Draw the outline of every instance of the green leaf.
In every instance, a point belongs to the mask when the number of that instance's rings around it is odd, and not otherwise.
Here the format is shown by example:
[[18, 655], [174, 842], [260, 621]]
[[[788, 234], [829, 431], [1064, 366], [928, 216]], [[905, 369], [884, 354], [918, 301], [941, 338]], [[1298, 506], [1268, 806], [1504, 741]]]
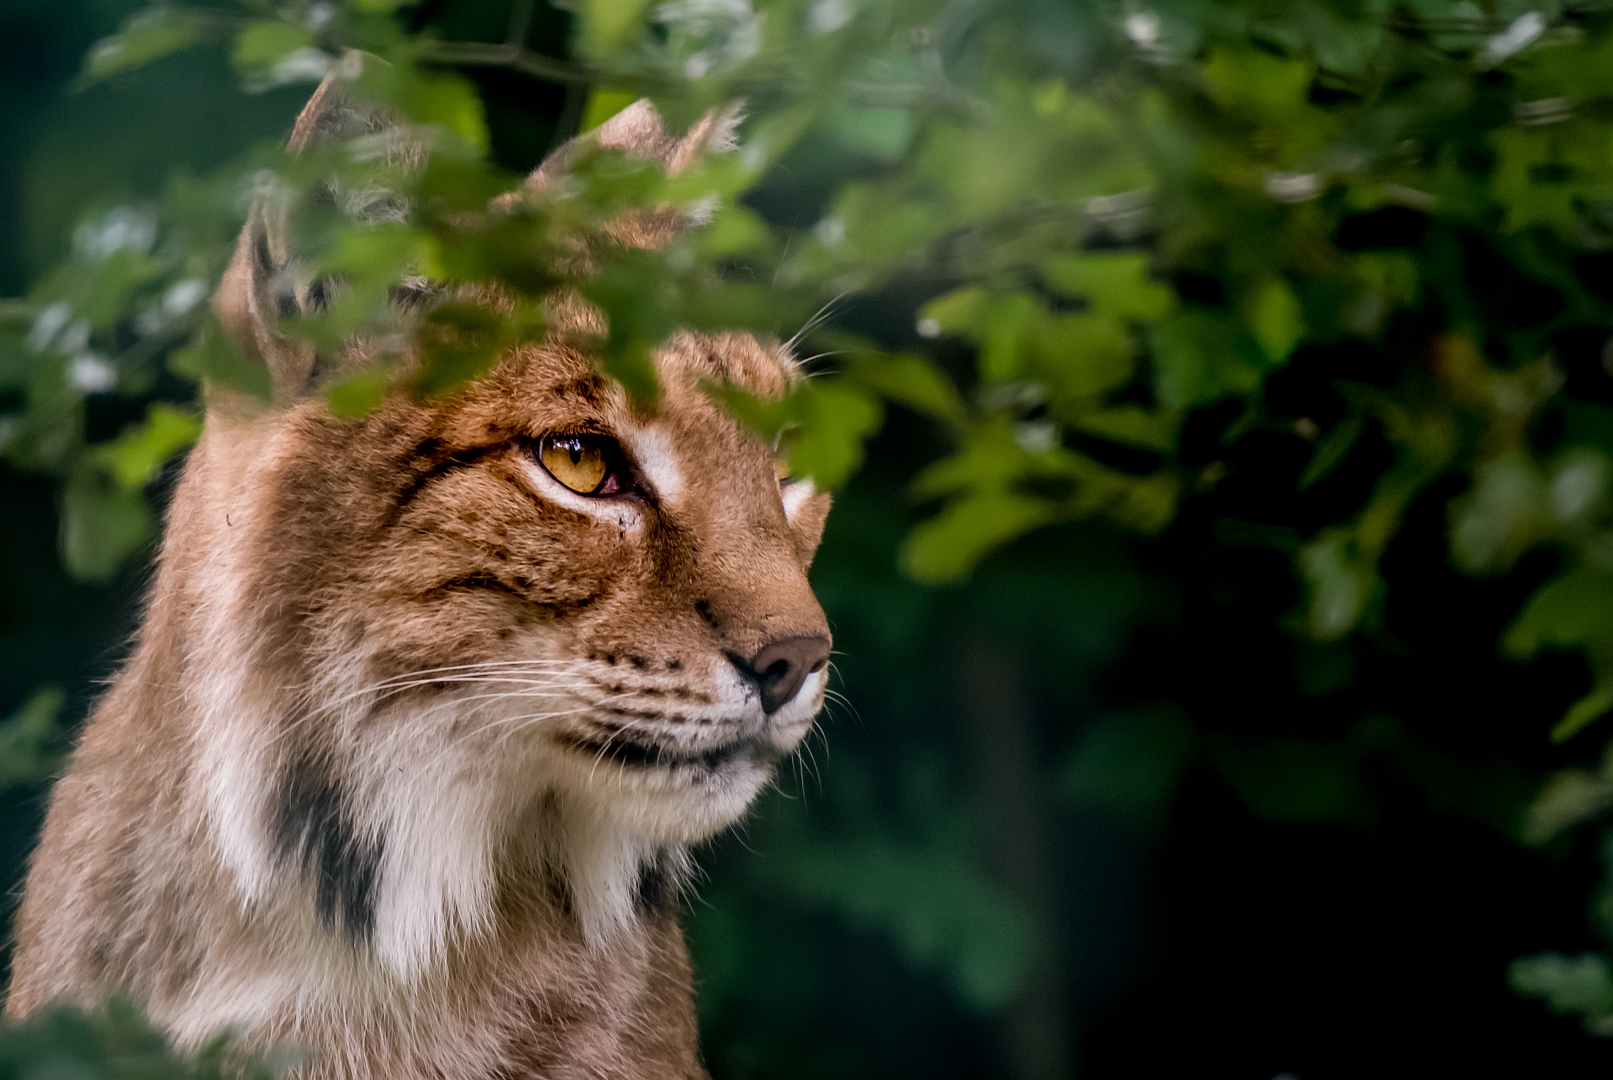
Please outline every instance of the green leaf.
[[580, 132], [592, 131], [636, 101], [638, 96], [631, 91], [611, 89], [597, 86], [590, 89], [579, 128]]
[[841, 105], [830, 111], [829, 128], [844, 148], [853, 153], [884, 162], [896, 162], [907, 150], [915, 137], [916, 125], [912, 113], [905, 108], [863, 108]]
[[141, 491], [112, 484], [95, 470], [81, 468], [72, 475], [63, 492], [60, 540], [64, 562], [70, 573], [83, 580], [97, 582], [109, 580], [153, 535], [155, 521]]
[[1300, 550], [1295, 559], [1308, 585], [1307, 623], [1310, 634], [1318, 641], [1335, 640], [1345, 635], [1358, 624], [1377, 590], [1378, 578], [1371, 564], [1360, 557], [1353, 534], [1343, 530], [1326, 530]]
[[1358, 440], [1364, 428], [1363, 420], [1360, 414], [1352, 413], [1342, 419], [1317, 442], [1313, 455], [1301, 477], [1298, 485], [1300, 490], [1307, 490], [1330, 474], [1335, 467], [1345, 459]]
[[932, 336], [943, 334], [962, 334], [972, 332], [989, 304], [989, 297], [985, 289], [978, 287], [966, 287], [943, 295], [928, 302], [919, 311], [919, 324], [932, 332]]
[[789, 399], [792, 415], [799, 419], [800, 429], [790, 453], [791, 472], [796, 476], [812, 478], [819, 488], [829, 490], [842, 486], [862, 463], [864, 442], [879, 429], [883, 422], [883, 411], [877, 399], [848, 380], [820, 379], [810, 380]]
[[900, 564], [904, 574], [926, 585], [956, 582], [966, 576], [987, 553], [1013, 539], [1061, 517], [1056, 507], [1044, 500], [997, 491], [986, 491], [950, 502], [938, 516], [916, 525], [901, 547]]
[[1336, 743], [1284, 738], [1247, 746], [1221, 745], [1211, 754], [1231, 787], [1257, 816], [1276, 821], [1366, 823], [1376, 815], [1373, 806], [1367, 799], [1359, 775], [1359, 749], [1347, 741]]
[[1080, 739], [1059, 770], [1059, 789], [1065, 797], [1101, 807], [1140, 824], [1159, 825], [1196, 746], [1196, 734], [1189, 720], [1170, 708], [1159, 708], [1138, 713], [1114, 716], [1096, 722]]
[[[364, 64], [354, 88], [362, 97], [391, 106], [416, 123], [434, 126], [457, 137], [476, 154], [485, 153], [488, 147], [488, 134], [481, 98], [473, 84], [461, 76], [426, 72], [415, 68], [372, 61]], [[449, 149], [439, 141], [436, 152], [440, 154]]]
[[636, 26], [649, 4], [649, 0], [582, 0], [578, 10], [582, 30], [579, 43], [583, 54], [589, 56], [601, 56], [607, 53], [627, 36]]
[[1495, 573], [1505, 570], [1549, 525], [1546, 481], [1541, 469], [1521, 450], [1508, 451], [1478, 465], [1471, 490], [1451, 504], [1451, 548], [1454, 559], [1463, 570], [1471, 574]]
[[844, 362], [844, 368], [855, 380], [875, 390], [888, 399], [939, 419], [956, 424], [963, 422], [967, 409], [953, 381], [929, 360], [918, 355], [863, 352], [849, 356]]
[[1270, 364], [1276, 364], [1285, 360], [1304, 335], [1305, 329], [1300, 304], [1291, 287], [1281, 278], [1271, 277], [1261, 284], [1248, 300], [1247, 318], [1254, 336]]
[[383, 364], [358, 372], [331, 386], [326, 392], [325, 396], [332, 414], [345, 419], [359, 419], [369, 415], [382, 405], [393, 372]]
[[201, 13], [180, 8], [162, 6], [148, 9], [131, 17], [116, 34], [97, 43], [87, 57], [83, 79], [85, 83], [97, 82], [114, 75], [140, 67], [164, 56], [196, 44], [202, 39], [208, 23]]
[[1230, 395], [1248, 395], [1258, 387], [1265, 363], [1252, 340], [1228, 318], [1199, 310], [1179, 310], [1154, 323], [1149, 335], [1156, 368], [1156, 391], [1162, 404], [1172, 409], [1183, 410]]
[[1049, 285], [1067, 295], [1085, 297], [1095, 313], [1116, 318], [1144, 321], [1160, 318], [1171, 310], [1175, 302], [1175, 293], [1169, 288], [1150, 280], [1148, 256], [1138, 252], [1108, 252], [1074, 255], [1056, 254], [1043, 265], [1043, 272]]
[[1533, 594], [1501, 640], [1504, 653], [1517, 659], [1528, 659], [1544, 648], [1568, 648], [1613, 645], [1613, 573], [1589, 567], [1579, 567], [1547, 583]]
[[1575, 702], [1548, 734], [1553, 743], [1565, 742], [1613, 709], [1613, 679], [1603, 678], [1590, 692]]
[[1509, 970], [1509, 981], [1514, 991], [1522, 996], [1543, 999], [1554, 1013], [1582, 1016], [1589, 1032], [1600, 1035], [1613, 1034], [1613, 966], [1603, 954], [1586, 952], [1574, 958], [1553, 952], [1515, 960]]
[[1134, 369], [1131, 335], [1125, 324], [1114, 318], [1095, 314], [1074, 314], [1034, 318], [1026, 329], [1034, 353], [1035, 367], [1024, 373], [1034, 375], [1047, 384], [1052, 394], [1075, 409], [1088, 405], [1091, 400], [1129, 381]]
[[37, 782], [47, 778], [57, 769], [64, 757], [66, 738], [57, 721], [66, 696], [58, 686], [46, 686], [37, 689], [11, 717], [0, 723], [0, 791], [22, 784]]
[[1204, 66], [1204, 74], [1222, 103], [1230, 107], [1273, 118], [1302, 111], [1313, 76], [1313, 66], [1301, 60], [1278, 57], [1264, 50], [1246, 47], [1219, 47], [1213, 50]]
[[215, 322], [209, 320], [186, 347], [177, 350], [169, 356], [168, 366], [175, 374], [193, 381], [215, 383], [264, 400], [270, 398], [271, 386], [267, 368], [244, 355]]
[[770, 246], [772, 236], [765, 221], [753, 211], [743, 206], [730, 206], [722, 209], [709, 226], [700, 230], [697, 240], [700, 254], [709, 259], [720, 259], [761, 251]]
[[237, 34], [231, 54], [232, 63], [241, 71], [269, 67], [300, 49], [311, 47], [315, 40], [313, 34], [304, 27], [276, 20], [260, 20], [248, 24]]
[[1093, 412], [1084, 412], [1071, 424], [1077, 429], [1113, 441], [1165, 453], [1174, 450], [1181, 419], [1179, 414], [1171, 410], [1151, 410], [1136, 406], [1125, 405]]
[[864, 441], [880, 429], [884, 415], [879, 400], [851, 379], [810, 378], [784, 399], [761, 399], [733, 385], [707, 382], [703, 388], [738, 420], [755, 430], [769, 443], [777, 443], [786, 432], [790, 438], [790, 471], [796, 477], [811, 478], [820, 489], [829, 490], [842, 486], [862, 463]]
[[116, 440], [93, 448], [94, 459], [108, 470], [121, 488], [136, 491], [143, 489], [174, 454], [191, 445], [201, 433], [201, 422], [193, 412], [164, 403], [155, 403], [149, 407], [144, 422], [126, 428]]

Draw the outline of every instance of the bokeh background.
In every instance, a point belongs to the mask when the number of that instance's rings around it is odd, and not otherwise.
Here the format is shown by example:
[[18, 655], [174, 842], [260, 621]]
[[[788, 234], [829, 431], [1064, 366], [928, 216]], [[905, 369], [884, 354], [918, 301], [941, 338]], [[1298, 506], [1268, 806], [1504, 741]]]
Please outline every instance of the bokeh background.
[[[1311, 448], [1302, 440], [1261, 431], [1228, 442], [1229, 414], [1207, 407], [1183, 429], [1180, 460], [1223, 463], [1224, 481], [1188, 495], [1170, 527], [1146, 539], [1100, 523], [1046, 528], [995, 553], [963, 584], [920, 586], [898, 572], [898, 541], [926, 511], [907, 494], [913, 468], [939, 453], [933, 427], [895, 411], [837, 503], [813, 577], [836, 634], [836, 697], [810, 747], [742, 827], [702, 851], [703, 880], [687, 911], [708, 1063], [716, 1078], [999, 1077], [1003, 1079], [1233, 1077], [1603, 1076], [1613, 1069], [1613, 1047], [1508, 988], [1508, 964], [1528, 952], [1594, 948], [1585, 900], [1601, 875], [1592, 837], [1532, 848], [1518, 840], [1524, 809], [1548, 771], [1587, 755], [1551, 745], [1543, 733], [1588, 686], [1583, 661], [1556, 653], [1526, 664], [1498, 658], [1494, 642], [1560, 561], [1544, 550], [1481, 582], [1450, 568], [1447, 505], [1466, 481], [1438, 482], [1414, 502], [1381, 563], [1389, 597], [1376, 632], [1318, 644], [1294, 628], [1303, 588], [1291, 561], [1297, 538], [1359, 505], [1391, 452], [1373, 435], [1323, 484], [1296, 491]], [[193, 49], [84, 89], [75, 85], [86, 51], [135, 9], [127, 0], [0, 0], [0, 296], [19, 296], [64, 255], [82, 214], [157, 195], [175, 172], [203, 173], [255, 143], [283, 138], [309, 89], [301, 84], [245, 95], [223, 49]], [[78, 723], [118, 663], [137, 620], [149, 564], [141, 558], [102, 585], [77, 582], [61, 569], [57, 485], [0, 467], [0, 712], [23, 708], [44, 686], [61, 688], [63, 720]], [[529, 169], [580, 123], [578, 93], [502, 71], [469, 71], [484, 99], [495, 157], [512, 172]], [[807, 144], [748, 200], [770, 220], [818, 220], [834, 166]], [[0, 877], [14, 898], [49, 786], [23, 769], [0, 797]], [[498, 40], [507, 6], [485, 0], [428, 0], [406, 16], [453, 39]], [[912, 338], [914, 296], [862, 295], [838, 313], [843, 326], [898, 345]], [[1352, 357], [1321, 349], [1297, 355], [1268, 393], [1309, 402]], [[140, 401], [90, 395], [86, 437], [107, 440], [140, 415]], [[571, 15], [541, 5], [527, 41], [539, 52], [566, 57]], [[1613, 379], [1591, 365], [1591, 396], [1613, 394]]]

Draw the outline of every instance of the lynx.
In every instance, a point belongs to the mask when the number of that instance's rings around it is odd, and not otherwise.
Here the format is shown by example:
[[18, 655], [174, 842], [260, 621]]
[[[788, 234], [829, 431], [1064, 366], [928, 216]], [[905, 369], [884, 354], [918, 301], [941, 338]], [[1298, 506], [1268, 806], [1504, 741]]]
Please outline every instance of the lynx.
[[[358, 421], [333, 417], [320, 390], [331, 362], [276, 332], [276, 319], [320, 299], [294, 272], [283, 222], [260, 208], [246, 226], [214, 303], [224, 326], [273, 377], [277, 408], [212, 389], [204, 430], [171, 501], [154, 582], [132, 655], [91, 717], [53, 799], [18, 917], [9, 1014], [128, 996], [186, 1047], [232, 1029], [247, 1048], [299, 1047], [298, 1075], [312, 1078], [703, 1077], [678, 906], [691, 846], [735, 821], [808, 731], [823, 701], [831, 637], [806, 577], [828, 512], [828, 496], [778, 471], [771, 447], [716, 406], [702, 387], [713, 380], [776, 398], [802, 378], [785, 347], [738, 334], [676, 333], [655, 356], [662, 391], [653, 410], [634, 404], [588, 352], [602, 317], [577, 298], [559, 301], [551, 338], [512, 350], [460, 391], [421, 402], [400, 391]], [[587, 137], [674, 170], [726, 146], [732, 115], [713, 114], [679, 138], [642, 102]], [[297, 120], [292, 147], [380, 123], [334, 79], [324, 83]], [[676, 211], [654, 211], [620, 223], [619, 242], [654, 247], [679, 226]], [[550, 184], [572, 151], [563, 149], [528, 181]]]

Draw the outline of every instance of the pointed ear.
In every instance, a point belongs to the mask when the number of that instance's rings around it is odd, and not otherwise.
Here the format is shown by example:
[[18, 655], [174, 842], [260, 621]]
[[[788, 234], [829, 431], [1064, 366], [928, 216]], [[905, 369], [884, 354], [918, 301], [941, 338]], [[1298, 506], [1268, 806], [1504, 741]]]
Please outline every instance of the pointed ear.
[[[595, 146], [624, 152], [632, 157], [660, 165], [672, 177], [686, 170], [702, 153], [723, 153], [735, 149], [737, 128], [743, 117], [742, 102], [709, 111], [683, 135], [669, 134], [659, 113], [648, 99], [639, 99], [594, 130], [575, 137], [550, 154], [528, 178], [522, 190], [541, 190], [566, 173], [580, 152]], [[699, 208], [638, 211], [624, 215], [608, 230], [616, 241], [630, 247], [653, 248], [665, 246], [684, 226], [701, 222]], [[521, 192], [512, 192], [494, 204], [507, 208], [520, 198]]]
[[703, 152], [722, 153], [735, 149], [737, 128], [743, 117], [743, 105], [737, 102], [721, 109], [710, 109], [684, 136], [669, 134], [658, 112], [648, 99], [640, 99], [612, 117], [596, 129], [572, 139], [551, 154], [530, 177], [528, 184], [540, 187], [546, 185], [552, 177], [564, 173], [580, 150], [593, 145], [622, 151], [633, 157], [661, 165], [670, 176], [680, 174]]
[[[299, 400], [315, 388], [323, 368], [340, 362], [341, 357], [321, 358], [312, 342], [284, 336], [276, 330], [279, 320], [322, 310], [337, 283], [313, 278], [289, 248], [286, 204], [268, 195], [254, 203], [212, 303], [225, 332], [252, 362], [263, 364], [269, 373], [274, 403], [281, 406]], [[382, 110], [359, 101], [352, 94], [348, 82], [362, 67], [362, 58], [352, 53], [323, 81], [298, 116], [287, 147], [294, 156], [327, 142], [365, 136], [384, 136], [385, 157], [407, 167], [418, 167], [424, 160], [424, 147], [408, 139], [403, 129]], [[316, 199], [329, 199], [356, 220], [394, 220], [408, 209], [370, 190], [348, 196], [334, 180], [314, 192]]]

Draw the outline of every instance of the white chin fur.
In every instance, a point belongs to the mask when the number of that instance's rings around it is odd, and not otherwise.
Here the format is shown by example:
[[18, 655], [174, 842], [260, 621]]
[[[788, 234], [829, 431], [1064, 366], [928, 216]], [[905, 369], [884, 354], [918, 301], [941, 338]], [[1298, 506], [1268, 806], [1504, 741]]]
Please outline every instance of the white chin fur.
[[[452, 941], [478, 937], [493, 927], [501, 852], [525, 850], [531, 865], [545, 865], [565, 877], [586, 939], [600, 946], [636, 925], [640, 877], [652, 863], [671, 881], [681, 880], [688, 865], [685, 848], [736, 822], [772, 776], [777, 762], [796, 748], [821, 705], [825, 674], [810, 675], [793, 701], [764, 718], [753, 696], [736, 700], [736, 688], [722, 687], [728, 728], [746, 748], [711, 762], [697, 760], [669, 765], [630, 764], [558, 745], [546, 724], [511, 725], [512, 713], [531, 713], [541, 705], [529, 696], [511, 705], [474, 688], [413, 706], [400, 703], [359, 719], [361, 708], [345, 716], [369, 729], [360, 756], [345, 762], [343, 782], [355, 794], [355, 829], [387, 839], [378, 872], [373, 933], [367, 948], [396, 979], [413, 980], [442, 960]], [[246, 904], [262, 903], [286, 875], [295, 875], [267, 840], [273, 795], [259, 784], [224, 784], [241, 778], [239, 770], [217, 769], [211, 820]], [[558, 715], [576, 711], [576, 701], [560, 690], [545, 706]], [[310, 906], [304, 934], [328, 933], [315, 925]], [[254, 775], [276, 775], [266, 760]]]

